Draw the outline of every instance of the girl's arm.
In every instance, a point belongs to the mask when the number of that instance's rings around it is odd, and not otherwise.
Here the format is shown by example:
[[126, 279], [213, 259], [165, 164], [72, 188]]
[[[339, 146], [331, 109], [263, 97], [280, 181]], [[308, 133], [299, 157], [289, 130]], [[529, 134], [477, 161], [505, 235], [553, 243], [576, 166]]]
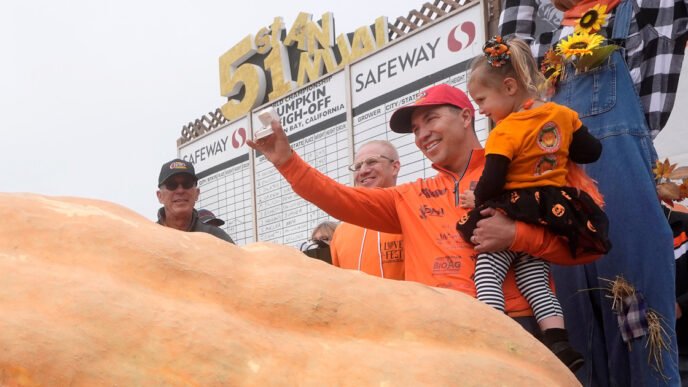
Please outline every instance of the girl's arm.
[[475, 193], [475, 206], [478, 207], [487, 200], [495, 197], [502, 193], [506, 180], [510, 159], [505, 156], [497, 154], [490, 154], [485, 157], [486, 161], [484, 170], [480, 179], [476, 186]]
[[589, 133], [588, 128], [582, 125], [579, 129], [574, 132], [572, 142], [569, 148], [569, 157], [574, 163], [584, 164], [591, 163], [598, 160], [602, 151], [602, 145], [599, 140]]

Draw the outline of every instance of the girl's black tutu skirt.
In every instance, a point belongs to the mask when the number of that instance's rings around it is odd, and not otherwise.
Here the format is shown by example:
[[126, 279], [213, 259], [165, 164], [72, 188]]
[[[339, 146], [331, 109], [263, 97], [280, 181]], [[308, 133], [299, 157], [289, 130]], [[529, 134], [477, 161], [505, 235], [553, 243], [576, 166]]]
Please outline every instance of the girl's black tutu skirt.
[[498, 197], [488, 200], [477, 208], [473, 209], [459, 220], [457, 224], [457, 229], [463, 238], [469, 243], [477, 222], [485, 217], [480, 215], [480, 211], [489, 207], [501, 210], [512, 219], [526, 223], [542, 225], [557, 234], [567, 238], [573, 257], [579, 252], [587, 252], [605, 254], [610, 250], [611, 246], [608, 236], [608, 218], [604, 212], [587, 193], [572, 187], [563, 187], [545, 186], [541, 187], [524, 188], [506, 191]]

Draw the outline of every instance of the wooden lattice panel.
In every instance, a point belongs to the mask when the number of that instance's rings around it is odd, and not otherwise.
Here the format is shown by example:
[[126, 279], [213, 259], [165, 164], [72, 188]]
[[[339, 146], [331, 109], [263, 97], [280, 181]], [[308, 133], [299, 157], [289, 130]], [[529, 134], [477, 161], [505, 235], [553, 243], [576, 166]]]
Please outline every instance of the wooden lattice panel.
[[394, 40], [429, 24], [451, 12], [473, 2], [464, 0], [459, 1], [447, 0], [435, 0], [432, 2], [427, 2], [422, 5], [419, 10], [411, 10], [406, 17], [401, 16], [397, 18], [395, 22], [389, 25], [390, 33], [390, 41]]
[[204, 134], [218, 128], [228, 122], [221, 112], [219, 108], [212, 112], [210, 112], [200, 118], [190, 122], [183, 126], [181, 132], [181, 136], [177, 141], [177, 147], [180, 147], [187, 142]]

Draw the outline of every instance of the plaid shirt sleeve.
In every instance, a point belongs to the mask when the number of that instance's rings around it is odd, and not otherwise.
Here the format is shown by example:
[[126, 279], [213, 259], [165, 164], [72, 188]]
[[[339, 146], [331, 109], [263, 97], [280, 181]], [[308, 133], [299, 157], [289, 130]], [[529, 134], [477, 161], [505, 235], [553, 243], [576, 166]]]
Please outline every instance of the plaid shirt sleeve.
[[[627, 38], [624, 44], [626, 51], [626, 60], [630, 73], [644, 109], [646, 118], [653, 137], [664, 127], [673, 108], [688, 35], [688, 0], [628, 0], [635, 2], [633, 8], [634, 13]], [[521, 38], [530, 43], [533, 54], [540, 61], [549, 47], [555, 42], [573, 32], [573, 27], [562, 27], [550, 32], [545, 32], [534, 38], [535, 26], [534, 21], [540, 0], [503, 0], [499, 29], [501, 35], [506, 37], [513, 36]], [[604, 34], [610, 37], [613, 20], [613, 15], [608, 22]]]

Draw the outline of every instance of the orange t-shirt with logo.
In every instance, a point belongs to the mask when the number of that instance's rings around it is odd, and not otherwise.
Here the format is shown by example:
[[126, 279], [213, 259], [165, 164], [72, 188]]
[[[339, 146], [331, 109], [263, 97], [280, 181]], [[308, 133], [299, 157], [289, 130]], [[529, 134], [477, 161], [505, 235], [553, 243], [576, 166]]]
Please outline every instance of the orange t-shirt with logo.
[[489, 135], [485, 147], [485, 155], [496, 154], [504, 156], [511, 160], [506, 178], [505, 190], [534, 187], [549, 186], [561, 187], [566, 185], [567, 164], [569, 152], [569, 147], [573, 138], [573, 133], [583, 125], [575, 111], [564, 106], [549, 102], [538, 107], [513, 113], [498, 123]]
[[404, 280], [404, 260], [403, 239], [402, 235], [381, 232], [368, 229], [347, 223], [342, 223], [336, 229], [331, 242], [330, 247], [333, 265], [345, 269], [359, 270], [368, 274], [389, 279]]

